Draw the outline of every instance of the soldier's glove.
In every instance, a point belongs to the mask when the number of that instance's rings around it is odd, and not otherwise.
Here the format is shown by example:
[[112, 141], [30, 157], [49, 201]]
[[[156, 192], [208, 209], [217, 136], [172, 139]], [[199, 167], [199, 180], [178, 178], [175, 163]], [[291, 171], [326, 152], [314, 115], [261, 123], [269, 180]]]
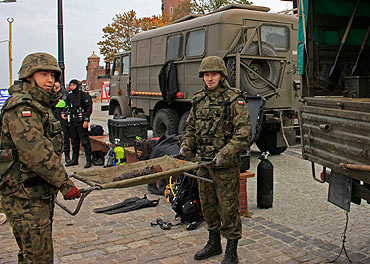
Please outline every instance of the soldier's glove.
[[66, 200], [70, 200], [78, 198], [82, 197], [81, 196], [81, 194], [79, 190], [76, 186], [72, 186], [74, 187], [66, 194], [65, 193], [64, 199]]
[[193, 153], [191, 151], [187, 150], [186, 150], [182, 147], [181, 146], [179, 153], [183, 158], [184, 156], [184, 159], [189, 160], [192, 158], [193, 158]]
[[216, 157], [212, 160], [212, 164], [213, 163], [215, 167], [222, 167], [223, 165], [223, 161], [220, 159], [222, 158]]

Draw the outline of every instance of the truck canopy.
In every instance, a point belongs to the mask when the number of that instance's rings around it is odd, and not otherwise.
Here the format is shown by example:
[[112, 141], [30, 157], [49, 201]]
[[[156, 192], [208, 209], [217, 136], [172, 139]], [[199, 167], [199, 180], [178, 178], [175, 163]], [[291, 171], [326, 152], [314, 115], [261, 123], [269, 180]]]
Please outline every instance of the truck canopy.
[[[299, 26], [297, 54], [298, 65], [296, 74], [303, 75], [303, 66], [305, 43], [305, 36], [307, 32], [307, 24], [311, 22], [313, 26], [312, 28], [314, 41], [320, 44], [331, 45], [340, 45], [343, 36], [346, 30], [347, 24], [353, 12], [356, 1], [354, 0], [327, 0], [323, 1], [317, 0], [299, 0]], [[360, 47], [366, 34], [368, 23], [361, 23], [368, 21], [370, 14], [370, 1], [361, 0], [347, 39], [345, 44], [349, 46], [356, 46]], [[366, 46], [370, 46], [370, 37], [367, 42]], [[313, 20], [308, 23], [307, 19]]]

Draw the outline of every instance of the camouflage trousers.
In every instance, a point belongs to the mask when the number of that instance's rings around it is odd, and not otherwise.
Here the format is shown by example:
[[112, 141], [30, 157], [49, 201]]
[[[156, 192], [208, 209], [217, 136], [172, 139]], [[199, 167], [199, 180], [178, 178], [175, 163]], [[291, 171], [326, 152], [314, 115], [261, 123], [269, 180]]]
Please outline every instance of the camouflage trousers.
[[13, 234], [19, 247], [18, 263], [41, 263], [46, 264], [53, 263], [52, 225], [51, 216], [52, 218], [53, 204], [53, 200], [30, 200], [2, 195], [2, 203], [3, 209], [13, 230]]
[[204, 168], [200, 168], [197, 173], [200, 176], [213, 179], [213, 183], [198, 180], [199, 193], [202, 211], [203, 214], [208, 226], [208, 230], [220, 231], [222, 236], [228, 239], [241, 239], [242, 229], [239, 207], [240, 177], [240, 167], [235, 168], [217, 169], [213, 169], [214, 177], [209, 176], [208, 170]]

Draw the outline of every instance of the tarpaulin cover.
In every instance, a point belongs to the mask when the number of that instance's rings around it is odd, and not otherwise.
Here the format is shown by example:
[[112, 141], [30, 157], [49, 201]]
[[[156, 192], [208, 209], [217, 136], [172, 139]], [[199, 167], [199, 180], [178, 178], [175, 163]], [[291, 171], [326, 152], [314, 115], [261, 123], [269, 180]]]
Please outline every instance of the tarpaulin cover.
[[[309, 2], [313, 2], [313, 10], [312, 15], [314, 16], [313, 27], [314, 41], [318, 43], [329, 45], [335, 45], [339, 46], [345, 32], [347, 24], [355, 7], [356, 0], [327, 0], [323, 1], [317, 0], [299, 0], [299, 27], [297, 53], [297, 74], [302, 75], [303, 73], [304, 45], [305, 45], [303, 24], [307, 33], [307, 24], [309, 13]], [[352, 25], [346, 41], [346, 45], [353, 46], [360, 46], [363, 40], [367, 30], [367, 25], [362, 28], [357, 28]], [[361, 1], [355, 16], [355, 20], [358, 19], [368, 17], [370, 16], [370, 1]], [[333, 27], [322, 21], [328, 20], [332, 20], [338, 18], [345, 22], [340, 25]], [[370, 38], [369, 38], [366, 46], [370, 46]], [[305, 18], [305, 23], [303, 23], [303, 18]], [[301, 5], [303, 1], [303, 6]]]
[[[91, 186], [99, 186], [104, 189], [113, 188], [125, 188], [154, 182], [157, 180], [171, 176], [176, 176], [180, 173], [196, 169], [200, 166], [196, 163], [181, 160], [167, 156], [163, 156], [163, 157], [147, 160], [130, 163], [126, 163], [125, 165], [94, 170], [74, 172], [73, 177], [82, 181]], [[135, 170], [144, 168], [151, 165], [160, 165], [163, 171], [161, 172], [113, 182], [113, 178], [122, 174]]]

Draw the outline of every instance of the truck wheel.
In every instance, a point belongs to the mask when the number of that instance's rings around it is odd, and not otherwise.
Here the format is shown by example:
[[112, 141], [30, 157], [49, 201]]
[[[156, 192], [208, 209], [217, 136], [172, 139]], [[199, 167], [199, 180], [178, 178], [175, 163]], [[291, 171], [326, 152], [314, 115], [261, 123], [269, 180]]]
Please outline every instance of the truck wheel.
[[186, 121], [189, 115], [190, 111], [186, 111], [181, 117], [179, 123], [178, 130], [178, 134], [185, 134], [186, 126]]
[[122, 114], [121, 109], [119, 105], [118, 105], [114, 108], [113, 117], [114, 119], [119, 118], [123, 115]]
[[158, 111], [155, 115], [153, 122], [153, 136], [155, 137], [159, 137], [163, 135], [168, 135], [177, 134], [179, 121], [179, 117], [176, 111], [172, 109], [166, 108]]
[[276, 146], [277, 136], [277, 131], [270, 130], [266, 131], [267, 130], [261, 130], [259, 136], [258, 140], [255, 141], [256, 144], [260, 151], [263, 152], [267, 151], [272, 155], [277, 155], [283, 153], [287, 148], [286, 146], [282, 147], [278, 147]]
[[[260, 59], [243, 59], [244, 64], [245, 63], [268, 80], [274, 84], [277, 84], [280, 74], [281, 69], [281, 65], [279, 61], [272, 61]], [[259, 78], [253, 73], [249, 71], [245, 67], [241, 66], [240, 81], [240, 87], [245, 90], [250, 94], [256, 95], [257, 94], [263, 94], [272, 90], [273, 88], [268, 84]], [[236, 64], [235, 66], [236, 58], [231, 58], [226, 61], [226, 65], [228, 70], [228, 80], [231, 86], [235, 87], [236, 81]], [[274, 48], [270, 45], [262, 41], [262, 56], [277, 56]], [[259, 55], [258, 42], [254, 41], [245, 52], [246, 55]], [[232, 52], [240, 52], [246, 43], [243, 43]]]

